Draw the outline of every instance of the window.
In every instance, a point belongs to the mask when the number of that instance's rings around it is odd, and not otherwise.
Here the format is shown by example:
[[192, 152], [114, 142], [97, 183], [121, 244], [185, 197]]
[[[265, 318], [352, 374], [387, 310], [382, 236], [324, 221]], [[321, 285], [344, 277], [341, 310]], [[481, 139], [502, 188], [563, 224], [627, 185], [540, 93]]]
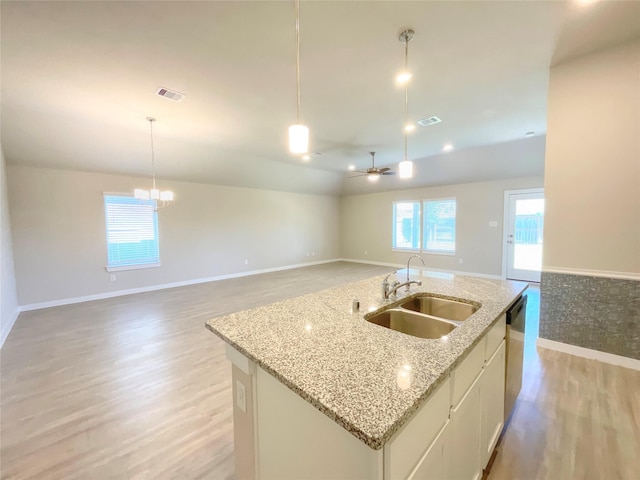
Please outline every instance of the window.
[[392, 248], [397, 249], [413, 249], [418, 250], [420, 247], [420, 202], [394, 202], [393, 207], [393, 235]]
[[105, 194], [104, 197], [108, 259], [107, 271], [111, 271], [160, 266], [159, 255], [157, 217], [155, 201], [151, 200], [139, 200], [130, 196], [114, 195]]
[[426, 252], [452, 254], [455, 253], [456, 225], [456, 199], [424, 200], [424, 243], [423, 248]]

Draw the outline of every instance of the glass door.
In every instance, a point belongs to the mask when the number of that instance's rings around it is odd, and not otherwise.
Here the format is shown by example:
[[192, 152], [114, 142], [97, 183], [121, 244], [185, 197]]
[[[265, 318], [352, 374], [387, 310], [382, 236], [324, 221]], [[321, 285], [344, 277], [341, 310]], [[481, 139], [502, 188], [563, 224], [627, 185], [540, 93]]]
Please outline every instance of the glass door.
[[506, 195], [506, 206], [508, 214], [506, 246], [507, 250], [507, 279], [540, 282], [540, 275], [542, 267], [543, 237], [544, 209], [544, 195], [542, 189], [536, 191], [528, 190], [522, 193], [510, 192]]

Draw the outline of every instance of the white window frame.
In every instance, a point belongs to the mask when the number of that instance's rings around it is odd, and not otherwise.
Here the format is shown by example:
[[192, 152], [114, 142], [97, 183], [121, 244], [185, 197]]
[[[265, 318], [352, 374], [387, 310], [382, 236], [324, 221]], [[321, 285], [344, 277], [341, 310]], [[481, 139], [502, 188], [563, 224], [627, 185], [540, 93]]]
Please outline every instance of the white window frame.
[[[457, 256], [457, 231], [458, 221], [457, 223], [458, 212], [457, 197], [443, 197], [441, 198], [430, 198], [419, 200], [401, 200], [393, 201], [392, 207], [392, 251], [403, 252], [418, 252], [421, 254], [435, 255], [452, 256]], [[426, 208], [425, 204], [428, 202], [437, 202], [441, 201], [454, 201], [456, 205], [455, 228], [454, 251], [435, 250], [427, 249], [425, 242], [425, 234]], [[398, 203], [419, 203], [419, 213], [420, 221], [418, 230], [419, 244], [419, 248], [405, 248], [393, 246], [395, 239], [394, 233], [395, 231], [395, 205]]]
[[[393, 201], [392, 206], [392, 251], [403, 252], [420, 252], [422, 243], [422, 202], [419, 200], [399, 200], [397, 201]], [[419, 216], [418, 225], [418, 248], [406, 247], [400, 247], [394, 246], [395, 238], [394, 234], [396, 230], [395, 219], [396, 221], [396, 212], [395, 205], [401, 203], [418, 203], [418, 212]]]
[[[457, 201], [456, 197], [445, 197], [443, 198], [437, 198], [423, 199], [421, 207], [422, 209], [422, 238], [423, 242], [421, 246], [422, 253], [434, 255], [438, 255], [455, 256], [457, 249]], [[453, 240], [454, 247], [453, 251], [445, 250], [428, 249], [426, 243], [426, 218], [427, 220], [426, 207], [426, 203], [447, 202], [451, 201], [455, 202], [455, 206], [456, 210], [454, 218], [454, 242]]]
[[107, 222], [107, 213], [106, 209], [107, 205], [107, 197], [119, 197], [134, 198], [133, 195], [126, 193], [103, 192], [103, 204], [105, 231], [105, 248], [107, 255], [107, 264], [105, 268], [106, 272], [113, 272], [161, 267], [160, 257], [159, 238], [159, 234], [157, 212], [157, 205], [155, 201], [147, 200], [139, 200], [140, 203], [148, 203], [154, 206], [153, 214], [154, 216], [153, 220], [154, 224], [155, 241], [157, 245], [157, 261], [153, 262], [148, 262], [134, 263], [126, 265], [109, 265], [109, 226]]

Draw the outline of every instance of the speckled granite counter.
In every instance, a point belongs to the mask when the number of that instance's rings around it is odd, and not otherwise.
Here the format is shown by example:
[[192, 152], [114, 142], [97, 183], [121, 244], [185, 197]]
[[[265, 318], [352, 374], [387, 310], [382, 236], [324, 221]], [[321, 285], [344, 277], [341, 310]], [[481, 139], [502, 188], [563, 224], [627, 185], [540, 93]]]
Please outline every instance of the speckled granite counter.
[[[412, 279], [422, 278], [422, 287], [413, 285], [408, 295], [402, 290], [397, 299], [420, 292], [478, 302], [483, 306], [444, 339], [431, 340], [414, 337], [378, 326], [363, 320], [366, 313], [384, 307], [381, 297], [382, 276], [344, 285], [265, 306], [209, 320], [206, 327], [373, 449], [380, 449], [410, 417], [472, 348], [495, 321], [526, 288], [526, 283], [494, 280], [412, 270]], [[360, 313], [350, 314], [352, 299], [360, 300]]]

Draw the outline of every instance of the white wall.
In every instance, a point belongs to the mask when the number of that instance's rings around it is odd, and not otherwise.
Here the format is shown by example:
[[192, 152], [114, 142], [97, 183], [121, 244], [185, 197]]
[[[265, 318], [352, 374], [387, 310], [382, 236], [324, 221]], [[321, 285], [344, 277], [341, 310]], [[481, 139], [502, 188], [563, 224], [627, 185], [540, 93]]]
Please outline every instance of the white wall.
[[548, 108], [548, 127], [545, 166], [545, 182], [546, 212], [544, 238], [545, 251], [544, 266], [554, 268], [640, 273], [640, 40], [558, 65], [551, 69]]
[[0, 271], [0, 288], [1, 292], [0, 315], [0, 346], [3, 344], [11, 329], [19, 313], [18, 308], [14, 270], [14, 265], [11, 230], [8, 200], [8, 195], [5, 171], [5, 159], [0, 145]]
[[174, 204], [158, 212], [161, 267], [117, 272], [116, 282], [110, 282], [106, 270], [106, 246], [103, 201], [103, 192], [132, 192], [135, 187], [146, 187], [150, 180], [132, 177], [8, 165], [8, 176], [14, 244], [15, 264], [19, 305], [26, 305], [186, 281], [337, 258], [339, 254], [339, 198], [330, 196], [309, 195], [172, 181], [161, 182], [159, 187], [172, 189], [177, 196]]
[[[423, 254], [428, 267], [440, 269], [500, 276], [502, 271], [504, 192], [513, 189], [543, 187], [543, 178], [522, 178], [515, 179], [424, 188], [341, 197], [341, 220], [340, 225], [342, 258], [397, 264], [405, 263], [411, 254], [406, 252], [392, 252], [392, 205], [393, 201], [431, 199], [455, 197], [457, 201], [456, 256]], [[489, 221], [498, 221], [498, 227], [489, 227]]]

